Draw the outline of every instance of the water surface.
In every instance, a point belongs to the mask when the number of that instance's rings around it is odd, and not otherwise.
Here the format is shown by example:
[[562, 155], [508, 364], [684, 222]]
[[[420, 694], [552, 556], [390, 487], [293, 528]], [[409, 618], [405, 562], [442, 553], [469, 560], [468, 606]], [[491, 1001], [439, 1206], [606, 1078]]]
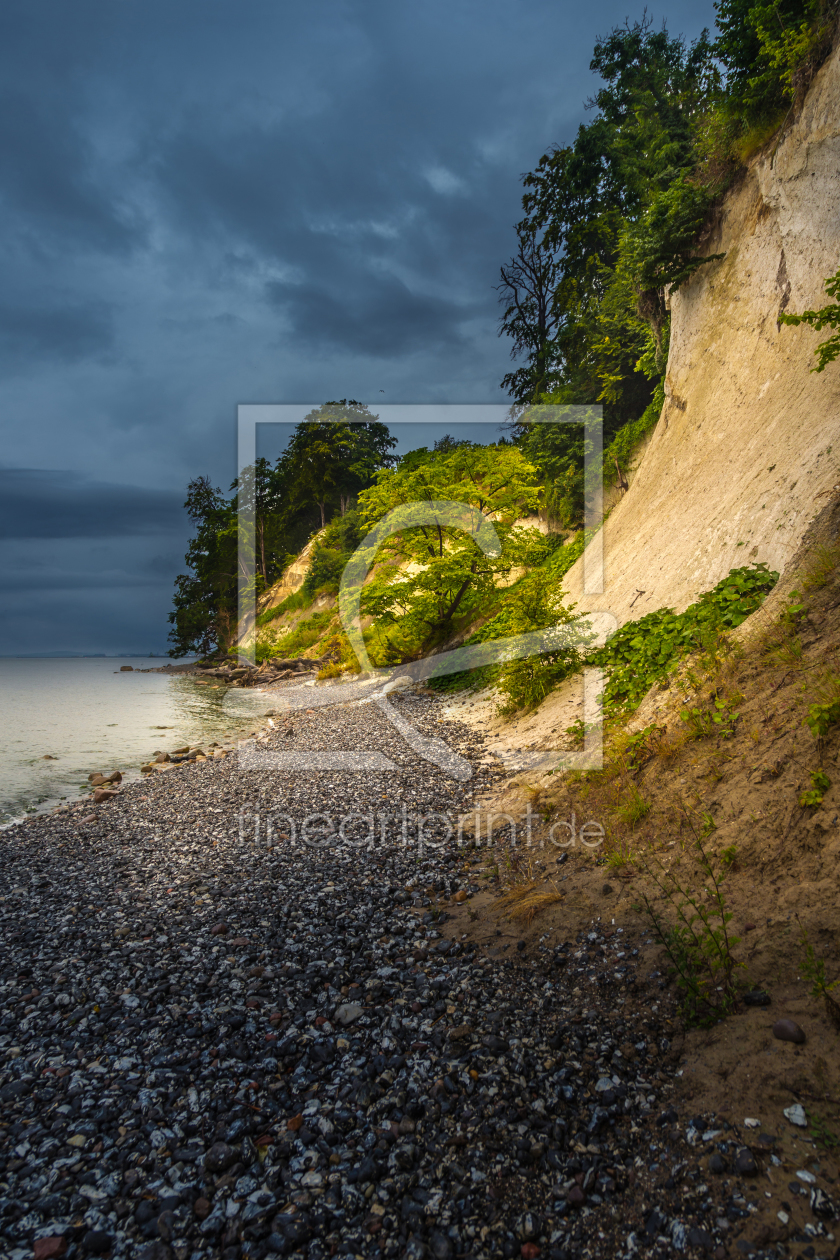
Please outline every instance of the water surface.
[[[136, 672], [165, 664], [160, 658], [0, 658], [0, 826], [22, 816], [28, 810], [48, 808], [62, 799], [75, 799], [89, 788], [87, 776], [98, 769], [106, 774], [117, 768], [127, 778], [139, 778], [139, 769], [157, 749], [169, 751], [183, 744], [228, 743], [255, 730], [255, 721], [270, 708], [268, 699], [259, 692], [231, 690], [222, 685], [197, 682], [192, 676]], [[123, 664], [131, 664], [134, 672], [119, 672]]]

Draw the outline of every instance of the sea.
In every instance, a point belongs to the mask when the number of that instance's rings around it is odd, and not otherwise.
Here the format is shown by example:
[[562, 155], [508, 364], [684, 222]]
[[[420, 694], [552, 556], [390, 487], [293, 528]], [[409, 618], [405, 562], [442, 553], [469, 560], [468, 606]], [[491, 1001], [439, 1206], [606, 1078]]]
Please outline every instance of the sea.
[[[0, 658], [0, 828], [29, 814], [47, 810], [64, 801], [71, 802], [90, 791], [88, 774], [119, 770], [126, 781], [140, 777], [140, 767], [157, 751], [169, 751], [185, 744], [232, 744], [265, 724], [261, 719], [271, 710], [269, 698], [259, 691], [230, 688], [221, 683], [197, 682], [193, 676], [139, 672], [167, 664], [165, 658], [96, 657], [88, 658]], [[121, 671], [123, 665], [132, 665], [132, 671]]]

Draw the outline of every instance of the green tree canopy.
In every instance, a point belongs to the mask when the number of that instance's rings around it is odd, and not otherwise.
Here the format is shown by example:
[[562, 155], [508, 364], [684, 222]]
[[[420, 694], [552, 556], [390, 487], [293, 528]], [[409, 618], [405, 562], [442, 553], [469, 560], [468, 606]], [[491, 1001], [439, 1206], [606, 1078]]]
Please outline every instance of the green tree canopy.
[[469, 622], [494, 600], [498, 579], [508, 576], [538, 532], [514, 527], [515, 520], [536, 508], [538, 495], [536, 471], [516, 447], [504, 443], [487, 447], [464, 443], [432, 454], [421, 464], [381, 474], [374, 485], [359, 496], [359, 505], [366, 530], [378, 524], [392, 511], [405, 505], [456, 502], [476, 509], [492, 520], [501, 547], [497, 555], [486, 555], [473, 534], [447, 524], [443, 514], [431, 509], [431, 522], [407, 528], [382, 546], [372, 579], [362, 593], [362, 610], [376, 619], [376, 637], [371, 650], [384, 663], [411, 660], [449, 639], [459, 624]]

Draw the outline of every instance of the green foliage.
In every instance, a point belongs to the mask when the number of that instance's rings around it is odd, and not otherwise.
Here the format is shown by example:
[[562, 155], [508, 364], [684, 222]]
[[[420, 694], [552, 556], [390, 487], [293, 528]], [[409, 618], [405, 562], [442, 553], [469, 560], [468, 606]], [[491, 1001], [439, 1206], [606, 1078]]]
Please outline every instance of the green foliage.
[[642, 291], [658, 294], [660, 290], [676, 291], [700, 266], [723, 257], [721, 253], [705, 255], [697, 253], [695, 244], [718, 190], [697, 184], [689, 174], [681, 174], [669, 186], [654, 197], [639, 218], [628, 224], [622, 237], [622, 262]]
[[346, 563], [356, 550], [363, 537], [360, 515], [358, 509], [352, 509], [343, 516], [335, 517], [317, 540], [314, 546], [309, 569], [303, 585], [303, 591], [312, 599], [317, 592], [324, 594], [337, 594]]
[[834, 3], [817, 0], [717, 0], [716, 11], [719, 34], [713, 49], [725, 70], [725, 90], [717, 106], [723, 116], [735, 120], [742, 130], [768, 120], [777, 120], [806, 88], [825, 51]]
[[832, 991], [840, 985], [840, 979], [829, 981], [826, 972], [825, 960], [817, 957], [806, 930], [797, 916], [800, 929], [799, 944], [804, 956], [800, 965], [803, 977], [810, 986], [811, 997], [822, 998], [827, 1014], [836, 1029], [840, 1030], [840, 1006], [832, 996]]
[[642, 893], [642, 902], [654, 934], [666, 950], [676, 982], [682, 993], [681, 1011], [688, 1026], [708, 1027], [734, 1010], [736, 1000], [734, 977], [736, 968], [743, 965], [736, 962], [732, 952], [741, 939], [730, 934], [728, 926], [734, 916], [726, 908], [722, 890], [727, 868], [720, 862], [717, 867], [699, 839], [693, 843], [694, 878], [701, 886], [696, 891], [660, 864], [642, 863], [643, 867], [653, 879], [674, 917], [670, 922], [663, 917], [646, 893]]
[[499, 711], [506, 714], [534, 708], [569, 675], [579, 669], [583, 660], [579, 630], [564, 631], [563, 627], [577, 622], [573, 612], [574, 605], [567, 607], [562, 602], [563, 593], [548, 570], [538, 569], [521, 580], [505, 606], [505, 618], [509, 634], [514, 635], [531, 631], [553, 628], [548, 649], [539, 655], [503, 663], [498, 667], [497, 686], [502, 698]]
[[809, 1109], [805, 1109], [810, 1125], [810, 1134], [815, 1143], [828, 1150], [836, 1150], [840, 1145], [840, 1138], [829, 1126], [824, 1117]]
[[300, 622], [284, 635], [270, 641], [263, 641], [258, 644], [257, 655], [260, 660], [276, 656], [286, 658], [302, 655], [320, 639], [336, 617], [334, 609], [327, 609], [312, 614]]
[[626, 788], [622, 795], [616, 808], [616, 814], [631, 830], [650, 813], [651, 805], [645, 798], [636, 784], [631, 782]]
[[694, 706], [681, 711], [680, 719], [687, 724], [691, 733], [691, 737], [697, 739], [717, 735], [723, 738], [730, 738], [734, 733], [735, 725], [741, 714], [731, 710], [729, 703], [725, 698], [714, 698], [711, 709]]
[[186, 563], [191, 572], [177, 576], [175, 584], [174, 606], [167, 619], [173, 627], [168, 637], [173, 644], [168, 655], [177, 657], [193, 653], [203, 656], [227, 650], [235, 634], [237, 601], [237, 555], [235, 508], [206, 477], [198, 477], [189, 484], [185, 507], [195, 529], [186, 557]]
[[804, 958], [801, 964], [802, 977], [811, 985], [810, 991], [812, 996], [819, 997], [829, 993], [840, 984], [840, 980], [828, 981], [826, 973], [825, 960], [817, 958], [813, 945], [809, 941], [807, 931], [800, 922], [800, 937], [798, 942], [804, 953]]
[[[599, 111], [591, 122], [581, 127], [573, 144], [547, 152], [524, 181], [524, 218], [518, 227], [519, 255], [503, 273], [502, 297], [506, 304], [500, 328], [512, 337], [512, 355], [527, 360], [502, 383], [518, 402], [603, 403], [607, 440], [629, 421], [639, 418], [651, 400], [651, 386], [638, 364], [651, 326], [659, 342], [666, 319], [663, 302], [639, 301], [645, 289], [661, 281], [660, 273], [676, 284], [696, 267], [692, 245], [709, 203], [703, 188], [683, 182], [678, 196], [668, 190], [695, 167], [694, 130], [717, 79], [707, 33], [689, 46], [644, 20], [615, 29], [595, 46], [591, 67], [603, 80], [591, 104]], [[657, 357], [657, 375], [665, 371], [661, 345]]]
[[432, 454], [424, 463], [380, 474], [375, 485], [358, 497], [364, 530], [370, 529], [395, 509], [414, 504], [462, 503], [490, 517], [499, 543], [498, 552], [485, 553], [473, 534], [448, 524], [434, 505], [429, 508], [431, 523], [406, 528], [383, 544], [376, 559], [376, 569], [361, 594], [362, 611], [375, 619], [369, 651], [383, 664], [416, 659], [450, 638], [459, 625], [471, 623], [498, 600], [496, 582], [533, 553], [538, 532], [514, 527], [515, 520], [537, 505], [536, 471], [517, 448], [507, 443], [487, 447], [462, 444]]
[[290, 501], [297, 504], [314, 503], [319, 508], [321, 528], [326, 525], [329, 512], [338, 508], [343, 516], [355, 496], [372, 482], [378, 471], [395, 463], [389, 451], [396, 443], [387, 427], [364, 404], [343, 399], [339, 402], [329, 402], [310, 412], [296, 428], [278, 464], [288, 475]]
[[812, 787], [801, 794], [798, 802], [802, 808], [809, 807], [817, 807], [822, 803], [825, 792], [831, 787], [831, 782], [823, 770], [810, 771], [810, 776]]
[[810, 706], [804, 721], [811, 730], [816, 739], [821, 740], [827, 736], [830, 727], [840, 722], [840, 699], [822, 703], [816, 703]]
[[[721, 631], [736, 627], [758, 608], [778, 579], [778, 574], [770, 571], [764, 563], [730, 571], [729, 575], [682, 613], [678, 614], [667, 608], [650, 613], [637, 621], [627, 623], [616, 632], [604, 647], [589, 655], [587, 663], [601, 666], [608, 673], [603, 702], [607, 710], [634, 709], [654, 683], [663, 681], [681, 657], [690, 652], [706, 648]], [[725, 730], [729, 722], [737, 716], [716, 705], [702, 734], [711, 733], [715, 724]]]
[[[547, 587], [559, 590], [564, 576], [582, 554], [585, 545], [583, 532], [564, 546], [557, 535], [549, 535], [541, 540], [533, 539], [532, 544], [536, 553], [541, 547], [543, 556], [531, 554], [531, 563], [539, 564], [541, 558]], [[517, 598], [519, 582], [503, 591], [497, 592], [497, 602], [501, 603], [501, 608], [465, 641], [467, 645], [507, 638], [517, 633], [518, 616], [514, 604]], [[481, 689], [495, 683], [500, 675], [501, 665], [487, 665], [476, 669], [430, 679], [428, 685], [433, 689], [448, 693]]]
[[[784, 123], [828, 51], [837, 0], [717, 0], [717, 39], [704, 32], [691, 44], [654, 28], [648, 18], [616, 28], [596, 43], [590, 67], [602, 81], [589, 105], [597, 111], [569, 145], [551, 148], [524, 179], [523, 218], [516, 227], [518, 250], [502, 269], [500, 334], [508, 334], [516, 366], [501, 382], [520, 409], [534, 403], [603, 404], [606, 444], [646, 414], [652, 400], [658, 416], [663, 398], [650, 396], [665, 375], [668, 316], [665, 298], [720, 255], [700, 248], [712, 209], [744, 161]], [[579, 434], [540, 434], [526, 454], [547, 475], [546, 503], [559, 521], [569, 525], [581, 522], [583, 445]], [[837, 328], [840, 305], [781, 319]], [[840, 336], [832, 337], [817, 348], [819, 372], [840, 354]], [[642, 372], [641, 357], [652, 335], [655, 373]], [[611, 453], [621, 466], [633, 444], [628, 435], [625, 448]]]
[[[815, 311], [806, 311], [800, 315], [779, 312], [779, 322], [789, 325], [810, 324], [817, 332], [826, 327], [840, 329], [840, 300]], [[840, 330], [835, 335], [818, 344], [815, 350], [817, 361], [816, 367], [811, 368], [811, 372], [822, 372], [829, 363], [840, 357]], [[836, 273], [825, 280], [825, 289], [829, 296], [840, 299], [840, 269]]]
[[733, 868], [737, 861], [738, 854], [736, 845], [732, 844], [721, 851], [720, 860], [722, 869], [727, 872]]
[[312, 598], [301, 589], [290, 594], [275, 606], [267, 609], [257, 616], [257, 627], [263, 627], [287, 613], [307, 607], [311, 604]]
[[[372, 481], [377, 471], [394, 463], [389, 451], [396, 441], [364, 404], [343, 400], [326, 404], [312, 412], [296, 428], [286, 448], [273, 466], [260, 456], [230, 488], [236, 492], [229, 500], [204, 477], [189, 483], [186, 507], [196, 530], [185, 559], [191, 573], [177, 577], [171, 624], [172, 655], [228, 650], [237, 635], [237, 584], [239, 543], [238, 514], [241, 507], [253, 513], [254, 527], [253, 549], [246, 559], [254, 575], [253, 594], [257, 596], [277, 581], [317, 526], [338, 509], [345, 517], [354, 496]], [[301, 604], [296, 594], [277, 608], [259, 615], [259, 627]], [[323, 585], [332, 587], [338, 558], [322, 557], [322, 569], [328, 570]], [[347, 546], [347, 527], [337, 533], [340, 547]]]

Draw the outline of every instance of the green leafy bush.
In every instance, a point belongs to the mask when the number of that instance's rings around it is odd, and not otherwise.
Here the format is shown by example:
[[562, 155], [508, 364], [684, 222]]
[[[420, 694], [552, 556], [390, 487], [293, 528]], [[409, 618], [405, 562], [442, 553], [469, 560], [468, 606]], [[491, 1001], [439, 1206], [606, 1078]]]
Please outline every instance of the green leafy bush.
[[735, 628], [757, 609], [778, 579], [778, 573], [770, 572], [764, 563], [731, 570], [730, 574], [680, 615], [668, 608], [655, 611], [636, 621], [627, 623], [614, 634], [605, 647], [589, 655], [587, 663], [601, 666], [608, 673], [603, 702], [607, 710], [634, 709], [652, 685], [665, 679], [681, 657], [690, 652], [704, 649], [721, 631]]
[[824, 739], [827, 735], [830, 727], [840, 721], [840, 699], [826, 703], [818, 703], [811, 705], [804, 720], [818, 740]]
[[822, 803], [825, 792], [831, 787], [831, 782], [826, 774], [822, 770], [810, 771], [812, 788], [800, 794], [799, 803], [802, 808], [809, 807], [817, 807]]

